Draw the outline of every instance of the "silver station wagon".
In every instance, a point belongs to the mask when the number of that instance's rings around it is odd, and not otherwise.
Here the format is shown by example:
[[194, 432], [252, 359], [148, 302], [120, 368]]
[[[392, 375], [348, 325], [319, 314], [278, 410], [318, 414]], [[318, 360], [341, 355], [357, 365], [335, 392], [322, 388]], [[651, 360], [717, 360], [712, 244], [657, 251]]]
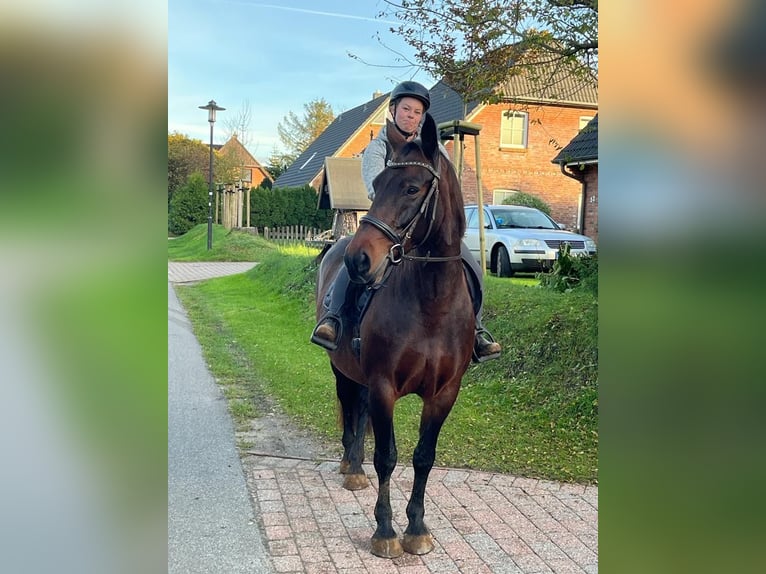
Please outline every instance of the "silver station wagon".
[[[529, 207], [509, 205], [484, 205], [484, 216], [486, 259], [487, 267], [500, 277], [510, 277], [516, 272], [535, 272], [549, 270], [558, 256], [561, 244], [569, 242], [571, 255], [577, 256], [596, 254], [596, 243], [590, 238], [564, 230], [552, 219], [540, 210]], [[478, 209], [476, 205], [465, 207], [467, 226], [464, 241], [476, 259], [480, 262], [480, 246]]]

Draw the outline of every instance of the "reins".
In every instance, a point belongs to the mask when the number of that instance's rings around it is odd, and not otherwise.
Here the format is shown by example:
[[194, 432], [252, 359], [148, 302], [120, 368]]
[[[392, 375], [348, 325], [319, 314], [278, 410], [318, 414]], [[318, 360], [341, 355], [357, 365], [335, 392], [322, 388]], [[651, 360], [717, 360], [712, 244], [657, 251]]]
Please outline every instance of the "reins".
[[[429, 190], [419, 208], [418, 212], [399, 234], [389, 225], [383, 221], [371, 215], [365, 215], [360, 218], [360, 223], [366, 222], [381, 231], [392, 243], [387, 256], [383, 259], [373, 275], [377, 275], [381, 266], [389, 265], [397, 266], [404, 260], [427, 263], [432, 262], [442, 262], [460, 260], [462, 255], [448, 256], [432, 256], [428, 254], [424, 256], [408, 255], [404, 249], [404, 244], [412, 239], [412, 233], [416, 225], [425, 214], [433, 199], [433, 204], [427, 230], [422, 240], [416, 245], [411, 247], [408, 251], [412, 251], [423, 245], [430, 235], [435, 219], [439, 196], [439, 185], [440, 175], [432, 166], [426, 163], [417, 161], [395, 162], [388, 160], [386, 166], [392, 168], [399, 168], [409, 166], [416, 166], [426, 168], [433, 176]], [[383, 284], [393, 268], [389, 266], [386, 270], [380, 282], [372, 287], [377, 289]]]

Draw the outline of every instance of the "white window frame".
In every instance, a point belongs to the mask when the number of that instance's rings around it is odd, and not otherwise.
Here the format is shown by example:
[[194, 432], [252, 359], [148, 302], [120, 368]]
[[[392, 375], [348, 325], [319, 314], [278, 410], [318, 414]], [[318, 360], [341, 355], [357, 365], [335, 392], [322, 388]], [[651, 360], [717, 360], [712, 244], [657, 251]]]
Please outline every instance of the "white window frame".
[[[500, 149], [526, 149], [528, 145], [528, 138], [529, 116], [527, 112], [512, 110], [504, 110], [501, 114], [500, 145]], [[509, 143], [504, 141], [505, 134], [510, 134], [512, 139], [513, 134], [521, 129], [521, 144], [515, 143]], [[516, 126], [517, 121], [521, 123], [520, 128]]]
[[580, 116], [579, 121], [579, 127], [578, 131], [580, 131], [585, 128], [588, 123], [592, 120], [594, 116]]

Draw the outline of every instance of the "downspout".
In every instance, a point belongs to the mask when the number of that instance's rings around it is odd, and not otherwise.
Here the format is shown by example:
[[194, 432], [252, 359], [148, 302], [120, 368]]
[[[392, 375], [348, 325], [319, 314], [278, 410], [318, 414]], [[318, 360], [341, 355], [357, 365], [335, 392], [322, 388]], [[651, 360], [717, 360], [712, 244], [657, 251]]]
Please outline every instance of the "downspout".
[[578, 233], [584, 234], [585, 198], [585, 177], [581, 178], [565, 169], [565, 164], [561, 161], [560, 166], [561, 173], [566, 176], [576, 180], [581, 183], [581, 192], [579, 197], [579, 201], [577, 219]]

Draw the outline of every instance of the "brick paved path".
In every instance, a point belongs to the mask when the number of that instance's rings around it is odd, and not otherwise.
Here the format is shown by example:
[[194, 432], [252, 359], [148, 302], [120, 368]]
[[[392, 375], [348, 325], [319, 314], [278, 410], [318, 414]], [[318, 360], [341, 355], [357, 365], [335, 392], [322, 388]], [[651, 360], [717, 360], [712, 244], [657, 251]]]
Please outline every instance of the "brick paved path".
[[[302, 574], [389, 574], [455, 574], [595, 574], [598, 570], [598, 488], [515, 477], [510, 475], [434, 467], [429, 479], [425, 499], [426, 522], [435, 538], [435, 550], [424, 556], [405, 555], [393, 560], [379, 558], [370, 554], [370, 539], [375, 527], [373, 510], [377, 493], [377, 479], [372, 464], [365, 465], [366, 474], [371, 478], [371, 488], [354, 492], [343, 489], [337, 462], [275, 456], [262, 453], [247, 453], [242, 460], [253, 504], [254, 518], [258, 522], [274, 570], [279, 573]], [[168, 281], [180, 283], [245, 272], [256, 264], [239, 262], [168, 262]], [[392, 477], [391, 498], [397, 532], [401, 536], [406, 526], [405, 506], [412, 486], [413, 469], [399, 462]]]
[[[508, 475], [441, 468], [434, 468], [429, 479], [425, 501], [427, 523], [435, 539], [436, 549], [425, 556], [404, 555], [394, 560], [378, 558], [370, 554], [370, 540], [375, 524], [373, 510], [377, 493], [377, 481], [372, 465], [364, 465], [373, 487], [353, 493], [343, 489], [337, 462], [316, 461], [251, 454], [244, 461], [247, 479], [275, 571], [285, 573], [381, 573], [429, 574], [433, 573], [560, 574], [597, 572], [598, 535], [597, 530], [598, 488], [513, 477]], [[391, 498], [398, 535], [402, 534], [406, 525], [405, 507], [412, 484], [412, 467], [398, 464], [392, 478]]]

